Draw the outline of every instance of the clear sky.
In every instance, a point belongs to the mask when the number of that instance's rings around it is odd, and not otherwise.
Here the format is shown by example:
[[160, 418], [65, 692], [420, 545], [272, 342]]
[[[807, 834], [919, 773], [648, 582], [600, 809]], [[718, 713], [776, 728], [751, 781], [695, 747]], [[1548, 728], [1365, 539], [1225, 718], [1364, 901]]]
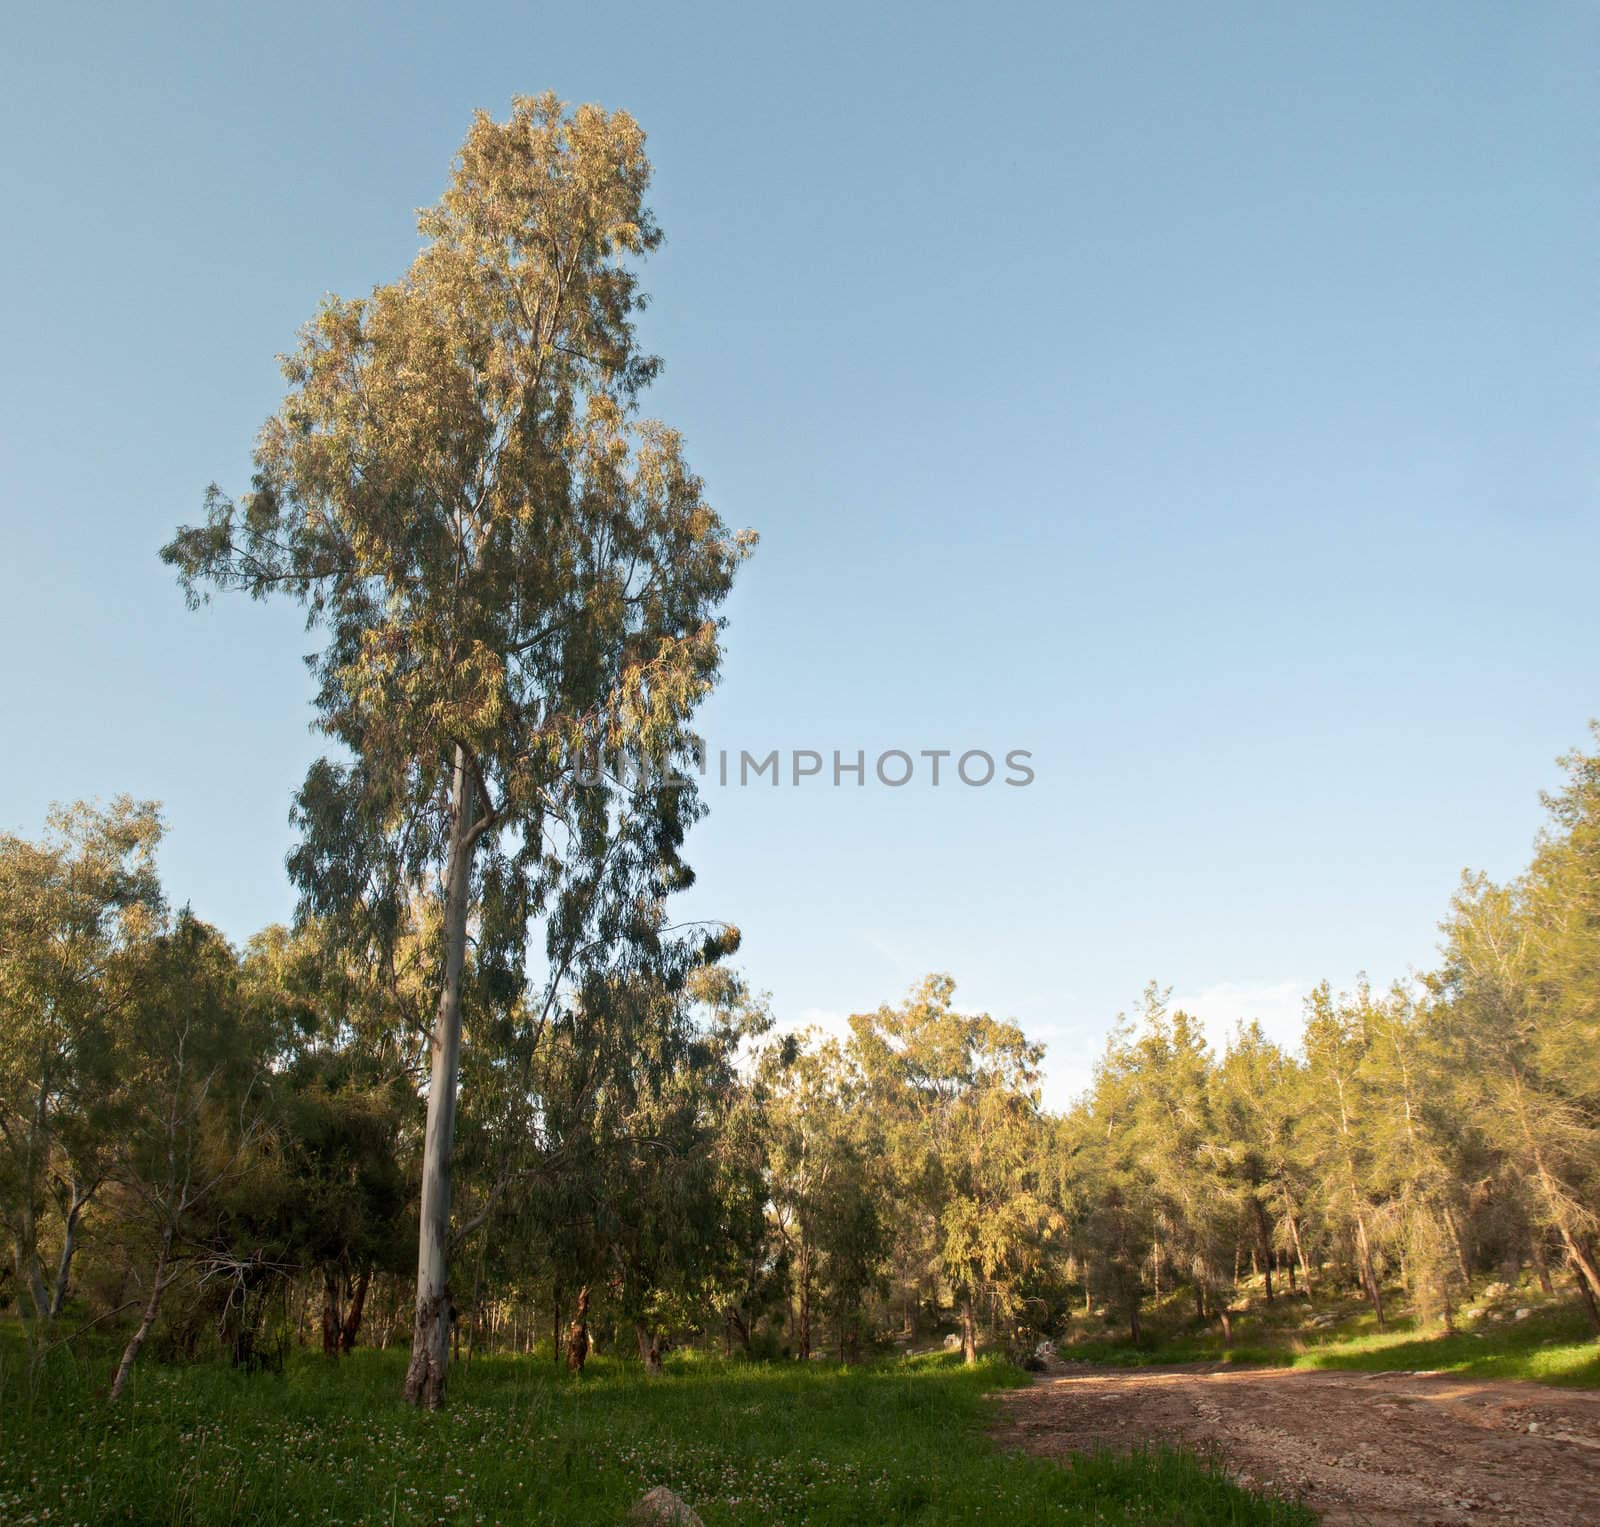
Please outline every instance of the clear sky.
[[1560, 0], [1267, 4], [877, 5], [89, 5], [63, 0], [14, 12], [0, 59], [0, 516], [1, 829], [36, 833], [50, 800], [128, 791], [167, 803], [169, 890], [237, 938], [290, 913], [288, 801], [313, 751], [296, 613], [232, 599], [191, 615], [155, 552], [179, 522], [198, 519], [207, 481], [246, 487], [251, 438], [282, 392], [274, 361], [325, 290], [353, 294], [401, 273], [417, 246], [412, 209], [436, 198], [472, 111], [543, 90], [631, 110], [648, 130], [666, 246], [647, 268], [646, 339], [668, 362], [648, 408], [679, 427], [720, 511], [763, 537], [732, 604], [725, 685], [704, 719], [713, 748], [1030, 748], [1032, 786], [714, 787], [691, 854], [701, 877], [688, 910], [740, 923], [744, 966], [788, 1021], [840, 1015], [893, 998], [930, 968], [954, 973], [963, 1003], [1013, 1017], [1049, 1045], [1052, 1098], [1081, 1086], [1109, 1021], [1155, 976], [1218, 1025], [1253, 1013], [1290, 1028], [1306, 986], [1428, 965], [1451, 887], [1466, 864], [1509, 875], [1525, 860], [1554, 763], [1600, 709], [1594, 477], [1596, 8]]

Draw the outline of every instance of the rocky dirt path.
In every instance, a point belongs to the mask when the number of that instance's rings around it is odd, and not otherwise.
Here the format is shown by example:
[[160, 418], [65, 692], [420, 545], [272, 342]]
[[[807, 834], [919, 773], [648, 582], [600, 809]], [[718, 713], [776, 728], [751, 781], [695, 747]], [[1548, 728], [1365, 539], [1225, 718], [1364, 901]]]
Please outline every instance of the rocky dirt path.
[[1557, 1389], [1518, 1382], [1465, 1380], [1442, 1375], [1185, 1367], [1118, 1369], [1062, 1364], [1030, 1388], [1003, 1393], [995, 1434], [1001, 1445], [1049, 1456], [1160, 1443], [1219, 1449], [1234, 1476], [1245, 1485], [1301, 1499], [1328, 1524], [1451, 1524], [1499, 1521], [1542, 1527], [1600, 1523], [1600, 1392]]

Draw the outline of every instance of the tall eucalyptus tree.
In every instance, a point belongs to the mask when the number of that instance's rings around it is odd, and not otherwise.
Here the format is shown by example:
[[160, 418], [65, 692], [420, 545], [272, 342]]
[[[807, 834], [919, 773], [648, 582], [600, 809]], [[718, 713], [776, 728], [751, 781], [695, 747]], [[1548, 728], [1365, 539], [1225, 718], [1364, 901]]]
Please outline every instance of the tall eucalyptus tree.
[[[314, 764], [296, 805], [304, 840], [290, 861], [306, 908], [390, 943], [421, 914], [437, 952], [413, 1354], [405, 1391], [415, 1403], [442, 1403], [449, 1332], [450, 1165], [465, 984], [513, 997], [524, 979], [530, 923], [545, 915], [552, 974], [575, 979], [619, 941], [650, 952], [665, 935], [660, 898], [691, 878], [676, 851], [698, 808], [694, 791], [665, 776], [690, 756], [689, 717], [718, 674], [720, 606], [754, 537], [729, 531], [705, 501], [675, 431], [637, 416], [638, 397], [660, 365], [638, 347], [633, 318], [643, 301], [631, 263], [662, 239], [644, 198], [651, 175], [642, 131], [629, 115], [518, 97], [507, 122], [476, 116], [441, 201], [418, 219], [425, 244], [406, 274], [361, 299], [328, 298], [285, 363], [289, 394], [259, 435], [252, 491], [236, 502], [212, 488], [205, 524], [181, 530], [165, 551], [194, 603], [208, 586], [296, 597], [328, 640], [313, 662], [320, 725], [343, 756]], [[579, 762], [625, 753], [654, 765], [643, 781]]]

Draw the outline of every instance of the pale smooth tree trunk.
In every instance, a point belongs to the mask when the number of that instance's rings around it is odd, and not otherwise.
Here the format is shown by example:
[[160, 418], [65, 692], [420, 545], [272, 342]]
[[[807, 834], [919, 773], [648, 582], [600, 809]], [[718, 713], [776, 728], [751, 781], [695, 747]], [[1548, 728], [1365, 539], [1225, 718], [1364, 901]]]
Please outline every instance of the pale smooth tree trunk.
[[165, 1284], [173, 1237], [170, 1224], [162, 1234], [149, 1295], [139, 1324], [125, 1347], [109, 1391], [109, 1399], [114, 1402], [119, 1400], [124, 1391], [133, 1366], [154, 1325]]
[[82, 1213], [92, 1192], [82, 1192], [75, 1173], [71, 1183], [71, 1198], [63, 1221], [63, 1238], [49, 1308], [49, 1316], [53, 1320], [60, 1316], [68, 1291], [71, 1265], [76, 1248], [76, 1231]]
[[451, 1164], [461, 1032], [461, 988], [465, 957], [471, 863], [475, 840], [472, 830], [473, 790], [464, 749], [457, 745], [451, 795], [451, 827], [444, 914], [446, 962], [431, 1050], [431, 1068], [423, 1162], [416, 1301], [412, 1353], [403, 1391], [408, 1402], [436, 1409], [443, 1403], [448, 1365], [452, 1307], [447, 1264], [450, 1217]]

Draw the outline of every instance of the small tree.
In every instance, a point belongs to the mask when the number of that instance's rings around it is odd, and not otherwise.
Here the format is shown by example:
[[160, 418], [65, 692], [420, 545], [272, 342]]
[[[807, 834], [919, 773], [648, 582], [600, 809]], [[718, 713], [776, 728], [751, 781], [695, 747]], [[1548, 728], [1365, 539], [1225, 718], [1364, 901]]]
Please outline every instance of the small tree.
[[1258, 1022], [1241, 1023], [1213, 1077], [1214, 1109], [1228, 1170], [1244, 1200], [1245, 1210], [1263, 1262], [1268, 1302], [1273, 1299], [1272, 1258], [1281, 1241], [1300, 1270], [1308, 1299], [1314, 1291], [1314, 1274], [1306, 1252], [1303, 1228], [1311, 1182], [1295, 1147], [1299, 1069], [1280, 1047], [1267, 1040]]
[[[106, 807], [82, 803], [51, 811], [47, 836], [38, 843], [0, 836], [0, 1029], [0, 1205], [12, 1234], [19, 1276], [38, 1319], [55, 1319], [67, 1294], [80, 1216], [106, 1178], [115, 1131], [111, 1114], [116, 1080], [113, 1052], [118, 1026], [127, 1016], [135, 951], [161, 926], [162, 901], [153, 858], [162, 831], [157, 806], [120, 797]], [[60, 1239], [53, 1282], [47, 1283], [40, 1245], [40, 1223], [53, 1196], [60, 1219]]]
[[154, 1327], [164, 1296], [180, 1274], [186, 1253], [214, 1244], [224, 1207], [222, 1189], [239, 1175], [263, 1127], [266, 1098], [261, 1072], [270, 1047], [249, 1021], [238, 994], [237, 965], [232, 951], [220, 935], [185, 912], [172, 930], [151, 942], [138, 973], [136, 1008], [118, 1046], [123, 1128], [113, 1173], [129, 1204], [123, 1223], [148, 1237], [151, 1262], [141, 1315], [111, 1380], [110, 1399], [120, 1399], [136, 1360]]
[[874, 1101], [884, 1109], [889, 1143], [903, 1188], [938, 1224], [942, 1268], [958, 1302], [964, 1361], [976, 1362], [976, 1309], [980, 1291], [1006, 1302], [1021, 1274], [1034, 1260], [1045, 1235], [1060, 1219], [1040, 1190], [1042, 1132], [1037, 1088], [1043, 1047], [1028, 1042], [1017, 1027], [982, 1014], [962, 1014], [953, 1007], [954, 981], [944, 975], [926, 977], [901, 1006], [852, 1017], [851, 1052], [867, 1080]]
[[1376, 1265], [1377, 1196], [1372, 1189], [1372, 1146], [1370, 1114], [1374, 1107], [1367, 1056], [1372, 1042], [1368, 996], [1364, 983], [1354, 996], [1335, 996], [1325, 980], [1307, 998], [1304, 1038], [1308, 1107], [1305, 1136], [1320, 1176], [1331, 1215], [1346, 1222], [1353, 1231], [1357, 1265], [1363, 1289], [1372, 1305], [1380, 1330], [1387, 1323]]
[[[658, 772], [689, 759], [688, 718], [718, 672], [719, 606], [752, 539], [730, 534], [704, 500], [673, 430], [635, 418], [636, 399], [659, 365], [636, 347], [632, 316], [643, 301], [628, 262], [661, 242], [643, 198], [651, 175], [641, 130], [627, 114], [563, 106], [549, 95], [516, 100], [507, 123], [477, 115], [442, 201], [419, 218], [426, 245], [404, 277], [360, 300], [328, 300], [285, 365], [291, 392], [259, 437], [254, 490], [237, 506], [213, 488], [205, 525], [182, 530], [165, 551], [194, 600], [205, 585], [298, 597], [329, 638], [316, 662], [320, 724], [352, 760], [315, 764], [298, 799], [304, 842], [290, 863], [307, 907], [392, 942], [424, 890], [439, 908], [415, 1324], [406, 1396], [433, 1407], [443, 1400], [449, 1332], [450, 1165], [471, 923], [479, 962], [521, 981], [530, 919], [549, 909], [553, 970], [620, 939], [648, 944], [661, 936], [660, 896], [689, 878], [676, 853], [696, 808], [692, 789], [664, 786]], [[654, 764], [657, 783], [628, 791], [606, 770], [579, 767], [587, 749], [607, 759], [622, 748]], [[631, 853], [614, 858], [621, 809], [634, 814]], [[572, 936], [589, 919], [594, 939]]]

